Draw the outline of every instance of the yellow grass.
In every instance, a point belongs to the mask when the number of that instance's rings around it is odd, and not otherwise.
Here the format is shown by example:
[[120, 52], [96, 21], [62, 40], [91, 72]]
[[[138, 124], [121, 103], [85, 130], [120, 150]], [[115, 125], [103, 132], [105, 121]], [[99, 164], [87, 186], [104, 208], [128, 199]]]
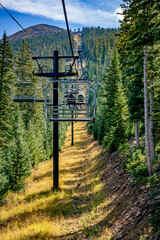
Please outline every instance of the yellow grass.
[[85, 123], [76, 123], [74, 126], [74, 131], [75, 145], [71, 147], [71, 130], [69, 126], [66, 140], [61, 152], [59, 161], [60, 165], [60, 192], [52, 192], [51, 188], [53, 184], [52, 169], [52, 160], [41, 163], [34, 169], [32, 175], [27, 181], [27, 187], [25, 192], [15, 194], [11, 193], [7, 196], [4, 206], [0, 209], [0, 240], [25, 240], [42, 239], [46, 240], [51, 239], [87, 239], [91, 236], [91, 239], [110, 239], [111, 235], [110, 230], [106, 227], [101, 228], [101, 223], [109, 212], [110, 211], [104, 210], [110, 201], [103, 189], [103, 185], [100, 183], [99, 176], [99, 169], [103, 163], [103, 159], [97, 159], [102, 149], [87, 133]]

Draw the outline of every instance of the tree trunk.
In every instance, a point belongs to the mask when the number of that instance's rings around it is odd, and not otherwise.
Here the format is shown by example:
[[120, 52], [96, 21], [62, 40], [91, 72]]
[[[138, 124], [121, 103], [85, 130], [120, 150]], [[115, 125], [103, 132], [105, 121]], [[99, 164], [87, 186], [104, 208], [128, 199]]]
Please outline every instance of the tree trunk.
[[139, 124], [137, 121], [135, 124], [135, 138], [137, 146], [138, 149], [139, 146]]
[[145, 45], [144, 47], [144, 111], [145, 127], [145, 142], [146, 152], [147, 164], [149, 176], [151, 176], [153, 172], [152, 167], [150, 151], [149, 133], [149, 127], [148, 110], [148, 97], [147, 93], [148, 95], [147, 86], [147, 49]]
[[[151, 88], [150, 93], [150, 110], [149, 125], [149, 131], [150, 145], [150, 149], [151, 159], [152, 161], [155, 156], [155, 147], [153, 133], [153, 127], [154, 123], [153, 122], [153, 110], [154, 96], [154, 92]], [[153, 85], [154, 81], [152, 79], [150, 82], [150, 86]]]

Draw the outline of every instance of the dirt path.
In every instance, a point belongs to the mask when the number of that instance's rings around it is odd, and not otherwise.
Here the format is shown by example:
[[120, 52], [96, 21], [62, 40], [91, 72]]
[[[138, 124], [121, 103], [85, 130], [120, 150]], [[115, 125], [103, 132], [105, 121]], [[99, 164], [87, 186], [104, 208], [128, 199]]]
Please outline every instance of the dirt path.
[[130, 182], [130, 176], [122, 168], [121, 160], [115, 152], [111, 157], [94, 141], [92, 136], [88, 135], [85, 123], [75, 123], [74, 130], [75, 145], [71, 147], [71, 130], [69, 126], [65, 143], [60, 154], [60, 184], [61, 192], [51, 192], [51, 188], [53, 184], [52, 175], [52, 161], [40, 163], [33, 171], [32, 175], [28, 180], [28, 184], [25, 193], [13, 194], [9, 194], [4, 205], [1, 209], [0, 224], [0, 240], [50, 240], [57, 239], [66, 240], [95, 239], [112, 240], [118, 239], [129, 240], [147, 239], [150, 229], [149, 223], [150, 215], [150, 196], [147, 188], [143, 186], [137, 186]]

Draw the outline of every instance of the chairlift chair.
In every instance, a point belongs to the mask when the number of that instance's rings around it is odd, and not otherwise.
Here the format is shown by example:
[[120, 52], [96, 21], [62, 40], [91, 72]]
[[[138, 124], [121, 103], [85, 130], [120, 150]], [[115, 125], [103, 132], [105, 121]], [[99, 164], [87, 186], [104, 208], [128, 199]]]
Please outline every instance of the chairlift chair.
[[[36, 88], [36, 84], [32, 82], [15, 82], [12, 86], [11, 93], [12, 101], [15, 102], [45, 102], [45, 88], [44, 87], [40, 87]], [[48, 99], [47, 97], [46, 101], [50, 102], [49, 101], [50, 96], [48, 94]]]
[[[49, 83], [46, 88], [45, 91], [45, 112], [46, 116], [49, 121], [90, 121], [94, 119], [95, 118], [96, 98], [96, 93], [93, 84], [86, 80], [81, 80], [69, 79], [67, 80], [53, 80], [55, 81]], [[66, 97], [65, 93], [70, 91], [71, 87], [71, 86], [76, 87], [78, 86], [78, 93], [80, 88], [82, 94], [74, 94], [74, 98], [70, 99]], [[58, 101], [58, 105], [55, 106], [53, 101], [54, 95], [57, 90], [58, 92], [59, 97]], [[89, 97], [84, 95], [89, 94], [93, 96], [92, 101], [88, 102], [85, 100], [89, 99]], [[53, 84], [58, 81], [58, 89], [54, 89]], [[48, 95], [52, 94], [50, 95], [52, 95], [49, 102], [47, 102]], [[82, 89], [84, 89], [83, 93]]]
[[11, 93], [12, 101], [15, 102], [34, 102], [36, 99], [36, 85], [34, 83], [30, 82], [15, 82], [12, 86]]
[[78, 103], [80, 104], [84, 104], [84, 95], [82, 93], [78, 95]]

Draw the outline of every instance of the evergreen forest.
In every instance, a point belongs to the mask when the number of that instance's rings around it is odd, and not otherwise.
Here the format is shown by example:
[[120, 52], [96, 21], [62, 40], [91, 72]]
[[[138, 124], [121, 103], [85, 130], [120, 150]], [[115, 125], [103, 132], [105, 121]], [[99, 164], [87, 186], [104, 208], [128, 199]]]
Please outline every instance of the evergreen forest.
[[[92, 42], [92, 49], [94, 49], [94, 56], [92, 55], [86, 65], [86, 75], [95, 82], [97, 89], [97, 108], [96, 117], [94, 123], [88, 123], [88, 131], [93, 134], [96, 139], [111, 153], [117, 151], [122, 155], [124, 167], [130, 172], [135, 181], [150, 182], [151, 185], [157, 184], [160, 180], [159, 171], [159, 156], [160, 152], [159, 131], [159, 119], [160, 115], [159, 108], [160, 69], [159, 60], [160, 55], [159, 48], [160, 41], [159, 1], [125, 1], [122, 6], [124, 19], [121, 22], [120, 28], [115, 33], [115, 38], [113, 39], [109, 36], [104, 38], [98, 33], [93, 45]], [[86, 50], [86, 44], [81, 46]], [[107, 57], [105, 54], [105, 49], [107, 49]], [[134, 148], [131, 146], [134, 141]], [[89, 35], [95, 30], [91, 30]], [[106, 34], [102, 33], [103, 37]], [[96, 61], [98, 64], [96, 67]], [[88, 69], [94, 69], [91, 71]], [[114, 30], [109, 31], [114, 32]]]
[[[1, 41], [1, 95], [0, 103], [1, 109], [1, 168], [0, 172], [1, 190], [1, 202], [8, 191], [17, 191], [25, 189], [25, 180], [31, 173], [31, 171], [39, 162], [47, 160], [52, 157], [53, 147], [53, 138], [52, 134], [53, 130], [52, 124], [45, 119], [44, 111], [44, 107], [42, 103], [13, 103], [11, 97], [12, 87], [14, 83], [21, 82], [32, 82], [40, 89], [42, 89], [50, 80], [42, 79], [44, 78], [39, 79], [33, 75], [33, 71], [36, 67], [32, 60], [32, 56], [52, 56], [54, 49], [58, 51], [60, 55], [66, 55], [70, 53], [70, 48], [66, 31], [62, 31], [51, 35], [39, 37], [33, 37], [32, 39], [20, 40], [10, 43], [5, 32]], [[99, 81], [104, 70], [109, 64], [117, 38], [115, 34], [118, 30], [114, 29], [85, 28], [82, 31], [82, 43], [83, 57], [86, 64], [85, 71], [85, 75], [100, 88], [102, 80]], [[60, 150], [64, 140], [68, 123], [60, 123], [59, 132], [59, 148]], [[52, 62], [43, 60], [43, 64], [49, 68], [51, 68]], [[61, 61], [60, 68], [64, 69], [64, 61]], [[74, 35], [72, 32], [72, 40], [74, 43]], [[38, 95], [43, 94], [39, 89]]]
[[[160, 4], [158, 0], [147, 0], [143, 1], [129, 0], [125, 0], [122, 6], [123, 12], [123, 17], [119, 29], [110, 28], [106, 29], [102, 28], [84, 27], [80, 32], [81, 41], [82, 59], [84, 67], [84, 78], [88, 79], [96, 86], [96, 116], [93, 122], [88, 122], [87, 127], [88, 131], [109, 154], [117, 153], [121, 158], [123, 167], [131, 174], [133, 183], [148, 184], [152, 189], [160, 183], [160, 65]], [[33, 76], [32, 72], [36, 67], [32, 60], [32, 56], [51, 56], [54, 50], [58, 50], [60, 55], [65, 55], [70, 54], [70, 49], [67, 32], [63, 31], [54, 34], [22, 40], [22, 39], [10, 43], [5, 32], [0, 43], [0, 162], [0, 202], [2, 205], [6, 195], [10, 192], [17, 192], [25, 190], [26, 180], [31, 174], [32, 170], [41, 162], [51, 158], [53, 150], [53, 135], [53, 125], [45, 119], [44, 108], [43, 103], [16, 103], [12, 102], [11, 94], [13, 83], [18, 82], [33, 82], [38, 88], [42, 89], [48, 80], [44, 79], [39, 80], [38, 77]], [[59, 128], [59, 151], [64, 143], [68, 123], [62, 122]], [[160, 215], [160, 210], [156, 208], [152, 224], [154, 228], [159, 229]], [[71, 32], [72, 40], [76, 49], [76, 43], [74, 39], [76, 32]], [[44, 63], [47, 67], [51, 68], [51, 63]], [[62, 61], [60, 66], [64, 68], [65, 63]]]
[[[25, 189], [25, 180], [31, 173], [32, 169], [40, 162], [50, 159], [53, 153], [53, 127], [51, 123], [46, 120], [44, 112], [44, 103], [13, 103], [12, 100], [11, 95], [13, 84], [23, 82], [29, 83], [32, 82], [36, 86], [39, 97], [45, 96], [43, 92], [44, 86], [50, 81], [45, 79], [39, 79], [33, 75], [33, 71], [35, 68], [32, 57], [35, 52], [39, 57], [39, 52], [44, 55], [53, 54], [53, 48], [52, 50], [47, 46], [53, 46], [65, 55], [69, 48], [66, 33], [59, 34], [54, 36], [49, 36], [48, 40], [44, 38], [40, 39], [34, 39], [34, 46], [32, 41], [23, 41], [25, 40], [15, 42], [11, 45], [8, 40], [5, 32], [1, 41], [0, 50], [0, 66], [1, 70], [0, 91], [0, 108], [1, 112], [0, 129], [1, 134], [0, 139], [0, 156], [1, 154], [0, 163], [0, 202], [9, 191], [19, 191]], [[59, 123], [59, 150], [60, 150], [65, 138], [65, 134], [68, 123]], [[35, 90], [27, 90], [31, 92]]]

